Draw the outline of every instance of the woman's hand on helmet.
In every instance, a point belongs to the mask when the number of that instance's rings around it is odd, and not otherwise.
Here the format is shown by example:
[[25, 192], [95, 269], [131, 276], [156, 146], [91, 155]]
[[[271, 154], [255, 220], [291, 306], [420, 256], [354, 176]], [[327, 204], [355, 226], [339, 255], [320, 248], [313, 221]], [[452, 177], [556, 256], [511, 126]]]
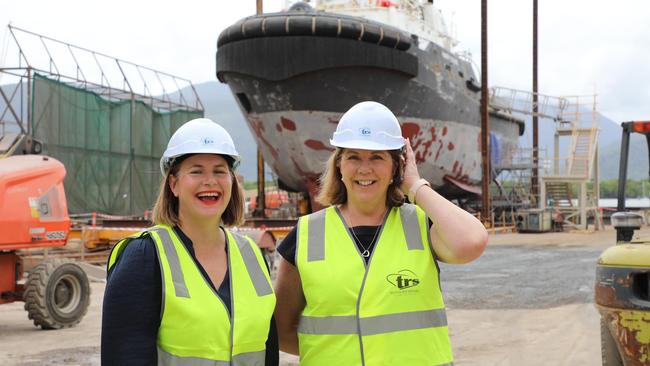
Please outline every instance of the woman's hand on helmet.
[[400, 187], [403, 193], [408, 194], [409, 190], [413, 184], [419, 180], [420, 176], [416, 166], [415, 155], [411, 146], [410, 139], [406, 138], [406, 143], [404, 147], [405, 151], [402, 157], [404, 164], [404, 168], [403, 181], [401, 187]]

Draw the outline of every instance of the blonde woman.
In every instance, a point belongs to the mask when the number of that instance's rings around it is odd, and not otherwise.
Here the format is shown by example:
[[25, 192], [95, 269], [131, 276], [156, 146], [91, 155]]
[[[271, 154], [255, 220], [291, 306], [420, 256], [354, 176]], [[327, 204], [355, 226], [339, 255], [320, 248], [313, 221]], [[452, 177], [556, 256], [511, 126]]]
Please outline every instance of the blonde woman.
[[233, 172], [240, 159], [231, 137], [222, 127], [208, 119], [195, 119], [184, 124], [173, 135], [161, 160], [161, 169], [164, 177], [153, 213], [154, 226], [134, 237], [123, 240], [115, 246], [109, 259], [107, 284], [104, 297], [102, 335], [102, 365], [278, 365], [277, 337], [272, 318], [275, 300], [268, 271], [260, 251], [252, 240], [232, 233], [224, 227], [239, 224], [243, 218], [243, 192]]
[[[300, 218], [297, 226], [280, 245], [279, 251], [282, 256], [276, 286], [278, 301], [276, 315], [281, 350], [300, 355], [301, 365], [407, 365], [412, 366], [453, 365], [453, 359], [439, 279], [438, 261], [450, 263], [467, 263], [480, 256], [487, 242], [487, 232], [479, 221], [438, 194], [419, 175], [410, 143], [402, 137], [399, 122], [387, 107], [375, 102], [364, 102], [356, 105], [343, 115], [330, 142], [336, 149], [331, 155], [321, 180], [321, 190], [317, 199], [328, 208]], [[410, 203], [406, 205], [403, 192], [408, 192]]]

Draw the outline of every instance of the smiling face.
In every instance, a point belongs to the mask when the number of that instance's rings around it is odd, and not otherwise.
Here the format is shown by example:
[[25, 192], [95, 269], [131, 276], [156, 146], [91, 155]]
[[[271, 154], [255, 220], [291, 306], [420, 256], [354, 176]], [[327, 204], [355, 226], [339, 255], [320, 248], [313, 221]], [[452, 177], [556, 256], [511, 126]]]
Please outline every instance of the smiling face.
[[393, 159], [388, 151], [377, 151], [357, 149], [344, 149], [340, 162], [340, 171], [343, 183], [346, 186], [348, 202], [372, 204], [385, 203], [387, 191], [393, 177], [394, 169]]
[[180, 220], [187, 219], [220, 219], [230, 201], [233, 179], [228, 163], [223, 157], [213, 154], [195, 154], [182, 161], [178, 171], [174, 176], [170, 176], [169, 184], [172, 192], [179, 200], [178, 211]]

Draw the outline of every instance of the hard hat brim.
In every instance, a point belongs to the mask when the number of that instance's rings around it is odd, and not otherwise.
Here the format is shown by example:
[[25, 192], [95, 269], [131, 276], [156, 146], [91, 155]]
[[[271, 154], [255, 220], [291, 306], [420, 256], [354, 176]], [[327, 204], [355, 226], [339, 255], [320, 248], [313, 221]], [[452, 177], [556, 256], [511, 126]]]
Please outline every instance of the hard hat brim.
[[160, 166], [161, 172], [164, 176], [167, 173], [180, 157], [187, 155], [204, 154], [212, 154], [222, 156], [227, 162], [232, 170], [236, 170], [240, 163], [240, 157], [237, 155], [232, 155], [220, 153], [211, 152], [207, 151], [203, 152], [199, 151], [185, 154], [180, 154], [175, 156], [169, 157], [162, 157], [160, 161]]
[[334, 142], [331, 138], [329, 143], [333, 146], [341, 148], [353, 149], [370, 150], [374, 151], [391, 150], [398, 150], [405, 146], [405, 142], [399, 143], [392, 143], [388, 144], [365, 140], [350, 140], [342, 142]]

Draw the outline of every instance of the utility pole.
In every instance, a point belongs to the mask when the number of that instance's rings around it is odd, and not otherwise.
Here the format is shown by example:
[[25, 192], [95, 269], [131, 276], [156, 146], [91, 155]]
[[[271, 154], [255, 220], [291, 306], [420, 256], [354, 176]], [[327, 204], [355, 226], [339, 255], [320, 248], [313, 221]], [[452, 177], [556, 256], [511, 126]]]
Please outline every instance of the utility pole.
[[490, 223], [489, 226], [492, 227], [491, 218], [491, 200], [489, 187], [490, 185], [490, 153], [489, 138], [490, 134], [488, 106], [489, 102], [488, 91], [488, 29], [487, 24], [488, 18], [487, 5], [487, 0], [482, 0], [481, 5], [481, 102], [480, 106], [481, 112], [481, 144], [482, 166], [482, 195], [481, 218], [484, 223]]
[[[264, 218], [266, 205], [265, 198], [265, 177], [264, 160], [260, 149], [258, 145], [257, 152], [257, 197], [256, 208], [252, 215], [256, 217]], [[259, 15], [263, 14], [263, 0], [256, 0], [256, 14]]]
[[[537, 201], [539, 200], [539, 171], [538, 167], [539, 163], [539, 146], [538, 142], [539, 138], [538, 133], [538, 0], [533, 0], [533, 79], [532, 83], [533, 93], [532, 106], [533, 150], [533, 170], [531, 180], [531, 190], [533, 195]], [[536, 207], [542, 207], [539, 202], [537, 202]]]

